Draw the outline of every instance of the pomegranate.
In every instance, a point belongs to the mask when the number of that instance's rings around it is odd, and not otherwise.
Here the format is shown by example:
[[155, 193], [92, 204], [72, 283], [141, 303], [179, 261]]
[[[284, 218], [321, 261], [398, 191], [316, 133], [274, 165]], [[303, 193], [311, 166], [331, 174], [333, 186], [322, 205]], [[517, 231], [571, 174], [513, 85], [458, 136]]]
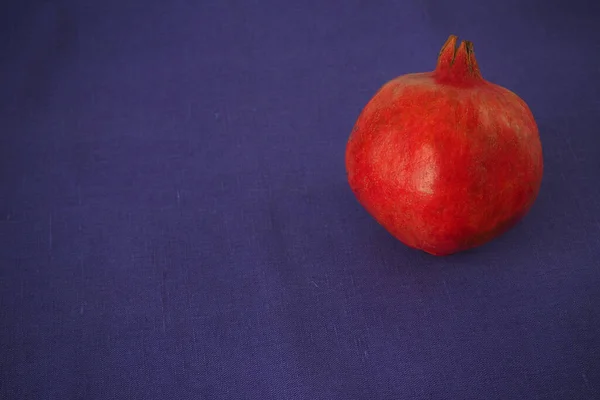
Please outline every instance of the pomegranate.
[[451, 35], [440, 51], [434, 71], [400, 76], [383, 85], [360, 113], [347, 144], [345, 161], [349, 184], [358, 201], [374, 219], [396, 238], [408, 246], [440, 257], [481, 246], [509, 230], [528, 213], [538, 195], [543, 173], [543, 154], [538, 129], [532, 113], [526, 103], [514, 93], [483, 78], [475, 58], [473, 44], [463, 40], [457, 48], [457, 36]]

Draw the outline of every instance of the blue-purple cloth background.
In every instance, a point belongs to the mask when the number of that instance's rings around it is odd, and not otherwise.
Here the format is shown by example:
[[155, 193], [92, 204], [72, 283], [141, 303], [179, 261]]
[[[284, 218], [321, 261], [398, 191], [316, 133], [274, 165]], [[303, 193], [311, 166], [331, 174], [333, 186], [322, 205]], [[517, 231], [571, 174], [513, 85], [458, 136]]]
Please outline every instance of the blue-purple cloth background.
[[[475, 1], [268, 1], [4, 1], [0, 11], [0, 152], [0, 399], [486, 399], [600, 399], [600, 11], [595, 2], [531, 0]], [[400, 74], [431, 70], [449, 33], [472, 40], [484, 77], [518, 93], [528, 102], [537, 119], [545, 152], [545, 176], [538, 200], [531, 212], [516, 229], [480, 249], [444, 259], [410, 250], [387, 234], [357, 203], [345, 180], [344, 144], [361, 109], [382, 83]]]

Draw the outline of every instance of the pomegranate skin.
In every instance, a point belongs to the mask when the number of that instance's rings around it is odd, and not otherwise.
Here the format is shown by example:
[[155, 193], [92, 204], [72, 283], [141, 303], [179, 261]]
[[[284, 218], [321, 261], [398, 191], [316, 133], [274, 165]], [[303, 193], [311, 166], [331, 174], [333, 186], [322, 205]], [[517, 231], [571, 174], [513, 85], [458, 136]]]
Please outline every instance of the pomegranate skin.
[[381, 87], [359, 115], [347, 144], [345, 161], [349, 185], [359, 202], [377, 222], [405, 245], [439, 256], [448, 255], [483, 245], [509, 230], [528, 213], [539, 193], [543, 174], [543, 154], [537, 125], [527, 104], [512, 91], [482, 79], [471, 42], [464, 41], [456, 49], [457, 37], [452, 35], [441, 49], [435, 71], [404, 75], [390, 81]]

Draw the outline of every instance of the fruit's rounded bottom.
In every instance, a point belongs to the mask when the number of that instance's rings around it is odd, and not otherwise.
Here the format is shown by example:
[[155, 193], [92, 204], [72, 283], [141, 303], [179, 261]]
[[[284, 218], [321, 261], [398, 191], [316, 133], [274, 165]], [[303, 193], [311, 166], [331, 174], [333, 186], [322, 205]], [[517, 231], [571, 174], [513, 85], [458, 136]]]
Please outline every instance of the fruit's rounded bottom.
[[491, 231], [479, 234], [469, 238], [456, 238], [453, 245], [447, 242], [443, 244], [439, 243], [437, 245], [432, 243], [427, 244], [417, 243], [407, 239], [401, 234], [394, 233], [394, 230], [387, 227], [382, 223], [377, 221], [390, 235], [404, 245], [412, 249], [417, 250], [436, 257], [444, 257], [466, 252], [473, 251], [495, 240], [509, 231], [517, 225], [524, 217], [530, 209], [528, 208], [509, 220], [497, 226]]

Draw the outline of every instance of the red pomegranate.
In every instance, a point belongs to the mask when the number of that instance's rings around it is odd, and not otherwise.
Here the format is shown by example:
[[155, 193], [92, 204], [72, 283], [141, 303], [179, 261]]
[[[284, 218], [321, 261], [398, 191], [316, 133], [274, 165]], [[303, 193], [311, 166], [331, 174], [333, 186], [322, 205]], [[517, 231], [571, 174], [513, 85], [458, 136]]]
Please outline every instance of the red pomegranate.
[[463, 41], [457, 49], [457, 37], [452, 34], [442, 48], [434, 71], [404, 75], [387, 82], [367, 104], [359, 116], [348, 141], [346, 151], [346, 166], [349, 184], [361, 205], [391, 234], [406, 245], [437, 256], [448, 255], [483, 245], [510, 229], [528, 213], [539, 192], [543, 173], [542, 148], [535, 120], [527, 104], [513, 92], [485, 80], [480, 73], [471, 41]]

